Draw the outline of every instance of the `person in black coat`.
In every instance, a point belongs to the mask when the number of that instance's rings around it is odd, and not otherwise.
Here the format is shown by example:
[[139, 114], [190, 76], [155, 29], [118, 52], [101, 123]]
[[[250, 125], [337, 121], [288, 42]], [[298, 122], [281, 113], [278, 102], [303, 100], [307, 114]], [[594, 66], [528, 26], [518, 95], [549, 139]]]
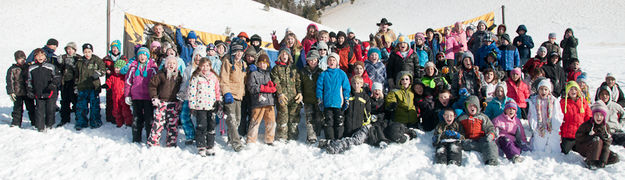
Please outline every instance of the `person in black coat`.
[[550, 79], [553, 85], [553, 89], [552, 93], [555, 97], [559, 97], [564, 94], [565, 87], [566, 81], [566, 75], [564, 69], [560, 66], [558, 64], [560, 57], [558, 53], [557, 52], [553, 52], [549, 57], [547, 64], [543, 65], [542, 68], [545, 73], [545, 77]]
[[519, 54], [521, 65], [525, 64], [531, 56], [531, 50], [534, 46], [534, 43], [531, 36], [527, 35], [527, 30], [526, 26], [522, 24], [523, 25], [519, 25], [516, 31], [519, 35], [513, 39], [513, 45], [517, 47]]
[[60, 73], [56, 67], [52, 64], [45, 61], [47, 60], [44, 50], [39, 48], [34, 50], [34, 64], [30, 65], [28, 70], [27, 91], [27, 96], [32, 99], [35, 99], [36, 103], [36, 128], [42, 133], [46, 128], [52, 128], [55, 122], [56, 99], [58, 95], [58, 86], [60, 83]]

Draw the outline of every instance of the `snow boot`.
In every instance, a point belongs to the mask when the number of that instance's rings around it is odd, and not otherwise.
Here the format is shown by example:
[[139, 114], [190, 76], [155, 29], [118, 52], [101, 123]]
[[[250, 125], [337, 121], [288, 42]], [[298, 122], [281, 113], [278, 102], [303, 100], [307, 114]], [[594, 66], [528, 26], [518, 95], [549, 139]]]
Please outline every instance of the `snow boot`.
[[199, 147], [201, 148], [198, 148], [198, 154], [203, 157], [206, 157], [207, 156], [206, 152], [207, 154], [207, 149], [203, 147]]
[[325, 139], [322, 139], [318, 141], [318, 148], [324, 149], [323, 148], [327, 147], [328, 143], [329, 145], [329, 140]]
[[519, 163], [524, 161], [524, 158], [518, 155], [515, 156], [511, 159], [514, 164]]
[[215, 156], [215, 152], [214, 148], [208, 148], [205, 153], [206, 156]]

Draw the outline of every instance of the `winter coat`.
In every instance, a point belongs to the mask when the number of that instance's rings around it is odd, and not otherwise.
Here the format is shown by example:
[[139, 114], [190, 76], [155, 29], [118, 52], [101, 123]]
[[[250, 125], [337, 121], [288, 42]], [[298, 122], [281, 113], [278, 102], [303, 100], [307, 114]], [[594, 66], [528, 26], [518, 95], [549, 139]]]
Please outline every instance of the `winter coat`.
[[[152, 42], [157, 41], [162, 45], [167, 42], [168, 44], [169, 42], [172, 46], [175, 45], [175, 44], [167, 32], [166, 34], [164, 31], [162, 37], [156, 37], [156, 35], [153, 35], [149, 36], [145, 44], [146, 47], [150, 48]], [[178, 33], [180, 31], [177, 31], [177, 35]]]
[[461, 51], [464, 52], [468, 51], [468, 49], [466, 33], [464, 30], [460, 30], [459, 32], [455, 32], [453, 31], [451, 32], [451, 36], [456, 38], [456, 39], [461, 46]]
[[497, 59], [496, 57], [496, 62], [500, 62], [502, 52], [497, 47], [495, 43], [491, 43], [491, 44], [487, 46], [483, 46], [478, 49], [475, 58], [478, 58], [474, 60], [475, 65], [479, 66], [481, 70], [482, 69], [486, 69], [487, 65], [488, 65], [486, 59], [487, 55], [492, 52], [494, 51], [496, 53]]
[[[579, 147], [575, 150], [584, 154], [590, 154], [595, 149], [591, 150], [585, 147], [589, 144], [593, 142], [593, 138], [598, 137], [603, 140], [604, 146], [602, 147], [607, 147], [604, 145], [610, 145], [612, 142], [611, 134], [608, 129], [610, 129], [609, 125], [607, 125], [604, 120], [601, 124], [596, 124], [594, 119], [592, 117], [591, 119], [582, 123], [579, 127], [575, 133], [575, 143], [576, 147]], [[607, 159], [607, 157], [604, 158]]]
[[433, 62], [435, 59], [435, 54], [432, 54], [432, 50], [426, 45], [418, 46], [415, 44], [412, 49], [417, 55], [419, 61], [418, 66], [423, 67], [425, 67], [425, 64], [428, 62]]
[[[471, 37], [468, 43], [467, 43], [469, 50], [473, 53], [477, 53], [479, 48], [480, 49], [483, 46], [482, 43], [486, 36], [486, 34], [491, 34], [491, 37], [495, 36], [494, 35], [492, 32], [488, 31], [476, 31]], [[494, 45], [494, 42], [493, 43]]]
[[385, 83], [387, 79], [386, 66], [380, 60], [376, 63], [372, 63], [372, 62], [368, 60], [366, 61], [365, 62], [365, 70], [369, 77], [374, 83], [376, 82], [380, 83], [385, 84]]
[[[195, 49], [193, 45], [187, 43], [186, 38], [187, 37], [183, 37], [183, 36], [180, 29], [178, 28], [176, 28], [176, 41], [180, 51], [179, 52], [179, 57], [183, 59], [185, 63], [186, 64], [190, 64], [188, 63], [192, 62], [193, 54], [194, 49]], [[198, 41], [196, 41], [196, 44], [198, 44]]]
[[[53, 53], [56, 51], [52, 49], [47, 47], [48, 46], [43, 46], [41, 49], [44, 51], [47, 59], [45, 62], [48, 62], [54, 65], [57, 64], [56, 59], [57, 55]], [[26, 63], [29, 64], [35, 64], [34, 59], [34, 54], [35, 50], [33, 50], [28, 56], [26, 60]]]
[[501, 114], [492, 120], [495, 127], [498, 131], [498, 136], [501, 137], [506, 137], [510, 140], [515, 140], [517, 135], [516, 133], [518, 132], [520, 133], [521, 141], [523, 142], [527, 142], [527, 140], [523, 126], [518, 116], [514, 116], [512, 119], [504, 114]]
[[45, 62], [43, 63], [34, 63], [28, 67], [28, 74], [27, 84], [26, 88], [27, 94], [33, 94], [36, 99], [45, 99], [56, 98], [58, 95], [58, 89], [61, 80], [60, 73], [54, 65], [50, 63]]
[[609, 126], [611, 128], [610, 131], [612, 133], [617, 132], [621, 132], [625, 131], [625, 111], [622, 106], [618, 104], [614, 101], [613, 102], [611, 98], [612, 90], [607, 86], [602, 86], [598, 89], [597, 94], [600, 94], [601, 90], [606, 90], [610, 95], [610, 99], [609, 99], [607, 104], [602, 101], [598, 99], [597, 102], [600, 102], [605, 104], [608, 108], [607, 116], [605, 118], [606, 122]]
[[299, 72], [295, 65], [288, 64], [284, 64], [279, 62], [271, 70], [271, 79], [275, 84], [277, 89], [276, 94], [277, 97], [284, 95], [289, 99], [287, 100], [294, 102], [294, 99], [297, 94], [301, 93], [302, 90], [301, 85], [301, 81]]
[[554, 52], [558, 53], [558, 55], [561, 55], [560, 48], [560, 46], [555, 42], [552, 43], [548, 41], [546, 41], [541, 44], [541, 46], [542, 46], [546, 47], [547, 51], [548, 56], [549, 55], [553, 53]]
[[[111, 92], [111, 96], [110, 99], [120, 99], [123, 101], [124, 92], [125, 80], [125, 75], [123, 75], [114, 71], [111, 71], [111, 73], [105, 83], [108, 85], [108, 90], [112, 91]], [[117, 61], [125, 61], [124, 59], [120, 59]]]
[[[623, 92], [618, 84], [615, 84], [610, 90], [610, 100], [615, 102], [620, 105], [620, 106], [625, 107], [625, 97]], [[599, 95], [600, 89], [601, 87], [606, 86], [607, 86], [607, 82], [603, 82], [600, 87], [600, 88], [598, 88], [596, 92], [595, 100], [599, 100]]]
[[150, 80], [157, 72], [157, 68], [155, 63], [151, 60], [146, 60], [146, 64], [140, 65], [138, 60], [132, 63], [126, 76], [125, 84], [124, 89], [124, 97], [130, 97], [134, 100], [150, 100], [148, 89], [149, 84]]
[[515, 100], [516, 103], [518, 104], [519, 108], [526, 108], [527, 106], [526, 100], [530, 95], [529, 86], [524, 83], [523, 81], [519, 80], [519, 84], [518, 85], [509, 78], [507, 82], [506, 81], [507, 87], [507, 96]]
[[435, 94], [437, 90], [447, 89], [450, 87], [448, 82], [446, 78], [444, 77], [439, 77], [438, 74], [438, 70], [434, 70], [437, 72], [432, 77], [425, 75], [419, 80], [424, 84], [424, 93], [426, 93]]
[[8, 70], [6, 76], [6, 81], [7, 87], [6, 85], [7, 95], [14, 94], [17, 96], [26, 96], [26, 83], [27, 77], [28, 65], [24, 64], [23, 65], [13, 64]]
[[[578, 39], [573, 36], [570, 36], [570, 37], [563, 39], [560, 43], [560, 44], [562, 48], [562, 57], [563, 61], [564, 59], [569, 60], [573, 58], [578, 58], [577, 53], [577, 51]], [[572, 33], [572, 28], [571, 30], [570, 28], [566, 30], [570, 30]]]
[[106, 67], [103, 61], [96, 55], [92, 55], [90, 60], [85, 57], [80, 57], [78, 61], [76, 61], [76, 68], [74, 72], [75, 82], [77, 90], [81, 91], [84, 90], [98, 90], [101, 84], [99, 78], [94, 78], [93, 76], [101, 77], [105, 75], [106, 71]]
[[[387, 77], [392, 78], [394, 78], [398, 76], [400, 72], [404, 71], [408, 71], [412, 77], [418, 77], [420, 76], [415, 76], [415, 72], [419, 72], [419, 60], [417, 54], [411, 49], [410, 48], [406, 57], [403, 57], [401, 53], [399, 51], [393, 52], [390, 56], [386, 66], [387, 72]], [[389, 79], [389, 84], [393, 83], [398, 80], [393, 79]], [[394, 87], [392, 86], [392, 88], [396, 88]]]
[[187, 92], [187, 95], [189, 103], [189, 108], [195, 110], [213, 110], [214, 103], [217, 101], [222, 101], [219, 78], [214, 74], [209, 71], [208, 75], [199, 74], [191, 78]]
[[65, 55], [61, 55], [58, 61], [57, 67], [61, 73], [62, 81], [61, 81], [63, 84], [68, 81], [74, 81], [74, 79], [73, 75], [76, 67], [76, 63], [80, 58], [82, 56], [75, 54], [74, 56], [70, 56], [67, 54], [63, 54]]
[[121, 55], [121, 53], [118, 55], [116, 56], [112, 55], [109, 51], [109, 55], [105, 56], [102, 60], [105, 65], [106, 69], [107, 70], [111, 72], [111, 73], [106, 76], [107, 77], [115, 71], [114, 65], [117, 60], [123, 60], [127, 62], [128, 61], [126, 57], [126, 56]]
[[588, 104], [585, 99], [579, 97], [575, 100], [569, 98], [565, 99], [563, 97], [560, 101], [560, 105], [564, 114], [563, 122], [561, 126], [560, 133], [561, 137], [566, 138], [575, 138], [575, 133], [580, 125], [584, 122], [592, 118], [592, 112]]
[[501, 56], [499, 60], [499, 64], [502, 68], [502, 69], [506, 71], [510, 71], [515, 68], [517, 67], [521, 67], [520, 57], [519, 52], [515, 46], [511, 45], [502, 45], [498, 47], [501, 52]]
[[196, 67], [193, 67], [195, 66], [191, 64], [183, 71], [182, 72], [182, 80], [180, 89], [177, 95], [177, 98], [180, 100], [188, 100], [187, 95], [187, 90], [189, 86], [190, 81], [193, 71], [195, 71]]
[[316, 96], [316, 87], [318, 78], [322, 71], [319, 67], [314, 67], [316, 68], [312, 69], [308, 66], [306, 66], [306, 67], [299, 71], [300, 75], [301, 87], [301, 91], [303, 96], [303, 100], [304, 104], [311, 104], [316, 105], [317, 101]]
[[[532, 133], [532, 137], [530, 142], [532, 149], [536, 151], [556, 153], [561, 151], [560, 142], [561, 138], [559, 132], [562, 123], [563, 115], [560, 105], [555, 97], [551, 95], [549, 95], [547, 100], [544, 100], [537, 96], [539, 95], [530, 96], [528, 103], [528, 112], [527, 116], [530, 129]], [[541, 138], [541, 132], [545, 134]]]
[[[531, 56], [531, 50], [534, 46], [534, 43], [531, 36], [527, 35], [527, 28], [523, 25], [519, 25], [519, 26], [516, 31], [517, 33], [521, 30], [525, 30], [525, 34], [520, 34], [516, 37], [513, 40], [512, 44], [518, 48], [519, 53], [519, 57], [522, 59], [529, 59]], [[518, 42], [521, 42], [521, 45], [517, 45]]]
[[225, 58], [222, 60], [222, 64], [220, 76], [221, 94], [231, 93], [234, 99], [238, 100], [242, 100], [242, 99], [245, 94], [245, 85], [246, 73], [247, 65], [241, 60], [233, 65], [233, 60], [230, 60], [230, 58]]
[[351, 137], [351, 135], [357, 131], [362, 127], [363, 123], [367, 121], [371, 114], [371, 100], [368, 94], [364, 91], [357, 93], [353, 91], [349, 99], [349, 106], [345, 114], [345, 118], [344, 133], [343, 137]]
[[436, 38], [432, 38], [432, 40], [428, 41], [426, 38], [425, 43], [431, 50], [433, 55], [435, 55], [442, 51], [442, 49], [440, 43], [440, 39]]
[[412, 124], [417, 123], [418, 116], [416, 107], [414, 101], [415, 96], [410, 86], [406, 88], [399, 86], [400, 80], [403, 76], [409, 76], [412, 80], [412, 76], [407, 72], [403, 72], [397, 76], [396, 84], [397, 83], [399, 89], [395, 89], [388, 93], [386, 97], [386, 107], [389, 108], [395, 106], [395, 110], [393, 118], [392, 117], [393, 121], [406, 124]]
[[340, 69], [341, 69], [346, 72], [349, 72], [349, 68], [355, 63], [357, 59], [356, 56], [357, 56], [353, 46], [349, 44], [346, 39], [346, 43], [345, 41], [341, 47], [341, 45], [337, 45], [337, 53], [340, 57], [339, 64]]
[[578, 77], [579, 76], [583, 73], [582, 72], [581, 70], [573, 70], [569, 68], [566, 68], [566, 72], [567, 80], [566, 79], [567, 83], [569, 81], [576, 81]]
[[524, 65], [523, 64], [522, 70], [524, 73], [528, 73], [528, 74], [532, 72], [536, 69], [540, 68], [544, 65], [547, 64], [547, 60], [545, 56], [545, 58], [540, 58], [538, 55], [534, 58], [529, 59]]
[[445, 58], [448, 59], [455, 59], [455, 53], [457, 53], [461, 51], [462, 49], [462, 44], [460, 44], [457, 40], [456, 42], [456, 38], [450, 35], [450, 36], [445, 36], [441, 45], [442, 48], [445, 52]]
[[[470, 96], [466, 101], [464, 108], [465, 112], [464, 114], [460, 115], [457, 119], [464, 128], [465, 136], [467, 139], [471, 139], [476, 140], [484, 137], [489, 134], [495, 137], [495, 128], [492, 123], [490, 119], [485, 114], [481, 113], [480, 108], [479, 99], [475, 96]], [[467, 108], [468, 104], [476, 105], [478, 110], [478, 114], [471, 115], [466, 112], [468, 112]]]
[[351, 89], [348, 78], [344, 71], [337, 68], [330, 68], [320, 74], [317, 81], [316, 91], [316, 95], [317, 99], [322, 101], [325, 108], [342, 108], [343, 102], [349, 99]]
[[481, 96], [481, 85], [484, 84], [484, 78], [482, 73], [480, 72], [475, 68], [467, 69], [462, 66], [460, 70], [452, 76], [451, 88], [452, 94], [456, 95], [460, 88], [466, 88], [470, 94], [475, 95]]
[[446, 122], [442, 122], [438, 124], [434, 130], [433, 139], [434, 139], [433, 144], [435, 147], [439, 145], [440, 144], [442, 140], [449, 139], [456, 139], [456, 137], [450, 137], [445, 134], [445, 130], [446, 132], [448, 130], [457, 132], [461, 135], [459, 139], [460, 140], [466, 139], [465, 138], [464, 134], [464, 129], [461, 124], [457, 121], [453, 121], [452, 124], [446, 124]]
[[559, 97], [565, 93], [566, 75], [562, 67], [559, 66], [559, 65], [549, 62], [543, 66], [542, 67], [542, 68], [545, 73], [544, 77], [549, 78], [553, 84], [553, 88], [552, 93], [555, 97]]
[[[506, 103], [510, 101], [515, 101], [511, 98], [507, 97], [506, 96], [502, 102], [499, 98], [494, 97], [487, 105], [485, 108], [484, 114], [488, 116], [491, 119], [493, 119], [500, 115], [504, 113], [505, 105]], [[517, 117], [521, 117], [521, 110], [517, 110]]]
[[[273, 106], [275, 99], [274, 93], [267, 93], [261, 92], [261, 85], [267, 85], [268, 82], [271, 81], [270, 70], [263, 70], [259, 69], [259, 70], [249, 73], [247, 81], [247, 92], [250, 93], [251, 98], [251, 108], [255, 108], [267, 106]], [[313, 97], [314, 99], [314, 95], [310, 95]], [[306, 98], [306, 96], [303, 97]]]
[[178, 71], [175, 78], [168, 79], [166, 70], [160, 70], [156, 75], [152, 77], [149, 83], [149, 94], [152, 99], [156, 98], [164, 102], [177, 102], [176, 94], [178, 93], [181, 85], [182, 79], [181, 75]]

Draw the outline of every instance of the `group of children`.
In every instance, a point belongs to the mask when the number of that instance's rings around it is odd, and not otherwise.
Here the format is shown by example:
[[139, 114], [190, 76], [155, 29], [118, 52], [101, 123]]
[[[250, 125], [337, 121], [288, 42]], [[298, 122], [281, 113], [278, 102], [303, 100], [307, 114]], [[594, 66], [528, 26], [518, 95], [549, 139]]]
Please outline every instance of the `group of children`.
[[[20, 126], [24, 103], [33, 124], [40, 132], [54, 125], [57, 93], [61, 92], [61, 126], [69, 122], [71, 112], [76, 111], [76, 130], [101, 127], [99, 99], [100, 89], [106, 89], [106, 120], [120, 126], [132, 127], [132, 142], [142, 142], [144, 130], [148, 146], [159, 146], [163, 130], [167, 130], [166, 147], [176, 146], [179, 124], [185, 133], [187, 144], [196, 144], [199, 155], [214, 156], [216, 125], [226, 122], [228, 143], [237, 152], [243, 150], [246, 144], [257, 143], [260, 124], [264, 120], [264, 143], [271, 145], [276, 141], [298, 140], [300, 113], [303, 109], [307, 143], [314, 144], [330, 153], [341, 153], [356, 145], [364, 143], [385, 148], [391, 142], [402, 143], [416, 137], [419, 131], [434, 131], [435, 163], [462, 165], [462, 150], [480, 152], [486, 165], [498, 165], [500, 153], [514, 163], [523, 161], [522, 152], [532, 151], [569, 153], [572, 149], [585, 157], [589, 168], [603, 167], [618, 161], [618, 155], [608, 150], [611, 144], [625, 145], [623, 126], [625, 98], [611, 73], [598, 90], [593, 105], [585, 73], [581, 72], [576, 52], [577, 41], [570, 28], [565, 31], [561, 53], [554, 33], [549, 34], [549, 40], [542, 44], [534, 58], [530, 55], [534, 44], [524, 25], [517, 27], [518, 36], [511, 41], [504, 24], [499, 26], [496, 34], [492, 33], [483, 21], [465, 28], [460, 23], [439, 33], [429, 28], [425, 33], [416, 33], [414, 43], [403, 34], [395, 35], [386, 18], [377, 23], [379, 30], [363, 43], [351, 31], [334, 33], [318, 29], [314, 23], [306, 27], [306, 37], [300, 41], [288, 28], [281, 43], [273, 32], [272, 36], [273, 48], [279, 50], [277, 60], [273, 61], [261, 46], [262, 40], [256, 33], [250, 39], [244, 31], [224, 41], [218, 40], [213, 43], [202, 43], [193, 31], [184, 36], [178, 27], [174, 36], [163, 31], [163, 25], [155, 24], [145, 45], [136, 46], [133, 59], [121, 55], [121, 42], [113, 41], [107, 56], [102, 59], [93, 54], [93, 45], [82, 45], [83, 55], [76, 54], [76, 45], [70, 41], [65, 48], [66, 54], [59, 56], [53, 54], [59, 42], [51, 38], [44, 48], [33, 50], [31, 63], [22, 51], [15, 52], [16, 63], [7, 72], [7, 92], [15, 103], [12, 126]], [[527, 135], [521, 119], [528, 119], [531, 134]], [[107, 80], [103, 85], [99, 80], [102, 76]]]

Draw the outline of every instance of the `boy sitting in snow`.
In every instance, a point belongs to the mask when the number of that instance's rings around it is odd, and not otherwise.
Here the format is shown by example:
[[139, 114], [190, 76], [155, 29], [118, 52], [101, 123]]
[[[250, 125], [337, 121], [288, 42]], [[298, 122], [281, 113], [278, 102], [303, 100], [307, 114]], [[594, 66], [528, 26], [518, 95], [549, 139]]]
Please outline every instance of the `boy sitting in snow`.
[[369, 87], [362, 87], [366, 85], [364, 85], [363, 78], [359, 76], [354, 76], [351, 83], [352, 89], [351, 95], [349, 99], [348, 107], [345, 113], [346, 120], [345, 121], [345, 126], [344, 133], [343, 137], [348, 137], [357, 131], [361, 127], [363, 123], [369, 120], [370, 116], [371, 108], [371, 104], [369, 95], [363, 89]]
[[481, 153], [486, 165], [498, 165], [498, 151], [497, 146], [494, 141], [495, 139], [495, 129], [490, 119], [484, 114], [480, 112], [480, 104], [477, 96], [472, 95], [468, 97], [465, 103], [465, 112], [457, 119], [463, 127], [467, 139], [463, 141], [463, 149], [470, 151], [478, 151]]
[[462, 165], [462, 147], [460, 143], [461, 140], [464, 140], [464, 130], [462, 126], [458, 121], [454, 121], [456, 115], [454, 110], [450, 108], [446, 108], [443, 113], [444, 123], [439, 123], [435, 129], [433, 139], [433, 145], [436, 150], [435, 159], [435, 163], [440, 164], [448, 164], [446, 165], [454, 164], [459, 166]]

